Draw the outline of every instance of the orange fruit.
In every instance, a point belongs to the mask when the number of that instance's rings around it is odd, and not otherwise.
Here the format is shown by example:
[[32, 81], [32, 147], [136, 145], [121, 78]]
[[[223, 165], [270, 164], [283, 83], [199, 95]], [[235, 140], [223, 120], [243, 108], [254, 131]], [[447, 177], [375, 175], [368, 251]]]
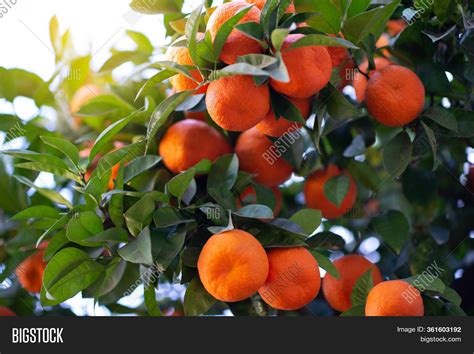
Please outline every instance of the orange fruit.
[[13, 311], [8, 308], [4, 306], [0, 306], [0, 317], [9, 317], [16, 316], [16, 315]]
[[[302, 127], [302, 123], [293, 122], [281, 117], [277, 120], [272, 109], [270, 109], [268, 113], [263, 120], [256, 125], [256, 128], [264, 134], [270, 136], [275, 137], [279, 137], [288, 132], [291, 128], [296, 129]], [[290, 98], [289, 100], [298, 108], [302, 115], [305, 120], [310, 116], [311, 112], [311, 108], [312, 102], [310, 99], [302, 99]]]
[[19, 281], [23, 288], [30, 292], [35, 293], [40, 293], [42, 285], [43, 274], [47, 263], [43, 261], [44, 255], [44, 246], [40, 250], [35, 253], [24, 260], [16, 269], [16, 275]]
[[[352, 84], [355, 90], [357, 100], [360, 102], [364, 101], [365, 97], [365, 92], [367, 85], [367, 80], [365, 76], [358, 71], [354, 76], [353, 84]], [[388, 59], [382, 58], [375, 58], [374, 60], [375, 66], [375, 70], [368, 73], [370, 79], [371, 75], [372, 76], [375, 71], [380, 70], [392, 64]], [[366, 60], [358, 67], [362, 72], [367, 73], [369, 65], [368, 61]]]
[[350, 57], [349, 52], [345, 47], [327, 46], [326, 49], [331, 59], [332, 67], [335, 68], [339, 66], [346, 60]]
[[163, 159], [164, 163], [168, 169], [175, 173], [178, 173], [188, 169], [205, 159], [213, 161], [222, 156], [231, 152], [231, 148], [222, 135], [206, 123], [197, 120], [185, 119], [174, 124], [168, 129], [159, 144], [159, 154]]
[[202, 111], [200, 112], [186, 111], [185, 116], [188, 119], [192, 119], [199, 120], [205, 122], [206, 122], [207, 118], [206, 116], [206, 112]]
[[317, 262], [310, 252], [304, 248], [300, 247], [294, 248], [276, 248], [272, 249], [267, 252], [269, 264], [269, 268], [268, 277], [264, 285], [260, 288], [259, 293], [263, 300], [273, 308], [283, 310], [296, 310], [310, 303], [319, 293], [321, 282], [319, 267]]
[[260, 287], [264, 284], [267, 277], [269, 268], [268, 259], [265, 250], [256, 238], [250, 234], [241, 230], [236, 229], [229, 231], [214, 235], [205, 244], [198, 258], [198, 272], [203, 285], [208, 292], [214, 297], [219, 300], [227, 302], [235, 302], [244, 300], [257, 292]]
[[406, 28], [407, 24], [404, 20], [400, 19], [396, 19], [392, 20], [389, 20], [386, 25], [387, 31], [391, 37], [392, 35], [393, 37], [397, 35], [401, 32]]
[[[325, 218], [336, 218], [342, 216], [352, 208], [355, 202], [357, 193], [357, 187], [351, 175], [346, 170], [340, 170], [336, 165], [330, 165], [325, 169], [321, 169], [313, 173], [307, 180], [304, 186], [304, 194], [307, 206], [311, 208], [320, 210]], [[324, 191], [325, 183], [332, 178], [341, 175], [349, 176], [349, 189], [343, 201], [339, 207], [326, 198]]]
[[257, 128], [253, 128], [242, 133], [238, 139], [235, 147], [235, 151], [239, 159], [240, 169], [247, 172], [255, 175], [254, 180], [258, 183], [262, 184], [268, 187], [276, 186], [286, 181], [292, 175], [292, 167], [282, 157], [275, 145], [264, 135]]
[[328, 52], [325, 47], [319, 46], [311, 46], [296, 48], [290, 48], [295, 42], [304, 37], [302, 34], [290, 34], [285, 40], [282, 49], [282, 54], [283, 60], [288, 70], [290, 81], [286, 83], [270, 78], [270, 84], [275, 90], [288, 96], [298, 98], [308, 98], [319, 92], [329, 81], [331, 77], [332, 69], [331, 59]]
[[252, 76], [238, 75], [237, 76], [225, 77], [212, 82], [209, 86], [206, 98], [206, 105], [210, 116], [217, 125], [224, 129], [232, 131], [243, 131], [251, 128], [262, 120], [270, 110], [270, 93], [268, 85], [257, 86], [254, 82]]
[[[166, 53], [165, 60], [174, 62], [180, 65], [185, 65], [196, 66], [192, 59], [190, 55], [188, 47], [183, 47], [175, 46], [177, 47], [170, 46]], [[172, 87], [174, 88], [175, 92], [180, 92], [190, 90], [194, 90], [199, 84], [182, 74], [178, 74], [170, 78], [170, 82]], [[197, 70], [191, 70], [190, 73], [196, 81], [200, 83], [204, 80], [200, 72], [196, 69]], [[200, 88], [195, 94], [202, 94], [206, 93], [207, 85]], [[200, 40], [204, 37], [204, 33], [197, 33], [197, 39]]]
[[[230, 34], [225, 43], [220, 54], [220, 60], [227, 64], [233, 64], [239, 56], [250, 54], [257, 54], [262, 53], [263, 49], [257, 41], [248, 37], [238, 30], [234, 29]], [[248, 5], [246, 2], [238, 1], [234, 2], [225, 3], [217, 7], [210, 17], [207, 25], [207, 29], [210, 33], [212, 40], [214, 41], [221, 26], [243, 8]], [[247, 13], [237, 24], [241, 24], [251, 22], [260, 23], [260, 10], [254, 6]]]
[[[255, 4], [261, 11], [265, 5], [267, 0], [246, 0], [244, 1], [250, 4]], [[291, 3], [286, 10], [286, 13], [295, 13], [295, 7], [293, 3]]]
[[347, 255], [334, 261], [334, 265], [340, 276], [338, 280], [328, 273], [324, 276], [322, 283], [322, 289], [325, 297], [330, 306], [334, 309], [341, 312], [347, 311], [352, 307], [351, 300], [351, 296], [354, 285], [360, 277], [370, 269], [372, 269], [372, 279], [375, 286], [382, 281], [382, 277], [380, 271], [377, 266], [369, 261], [365, 257], [358, 255]]
[[424, 316], [424, 306], [421, 294], [416, 288], [404, 281], [400, 280], [392, 280], [390, 281], [384, 281], [373, 287], [368, 296], [365, 309], [366, 316]]
[[389, 126], [402, 126], [414, 120], [422, 112], [425, 101], [425, 90], [423, 84], [417, 75], [410, 70], [404, 67], [396, 65], [391, 65], [381, 70], [375, 72], [368, 82], [365, 95], [366, 106], [369, 112], [379, 123]]
[[[240, 195], [237, 201], [238, 208], [242, 207], [249, 204], [257, 204], [257, 197], [256, 192], [253, 186], [248, 186]], [[280, 190], [276, 187], [272, 187], [271, 189], [275, 197], [275, 205], [273, 211], [273, 215], [276, 216], [280, 213], [282, 205], [282, 195]]]

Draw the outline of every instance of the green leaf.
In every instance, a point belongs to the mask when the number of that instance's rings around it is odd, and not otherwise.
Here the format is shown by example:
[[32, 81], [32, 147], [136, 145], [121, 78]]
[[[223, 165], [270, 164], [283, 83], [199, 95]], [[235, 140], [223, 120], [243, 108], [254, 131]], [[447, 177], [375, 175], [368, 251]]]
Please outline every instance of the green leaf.
[[351, 303], [353, 307], [359, 306], [361, 305], [365, 305], [369, 291], [373, 288], [374, 284], [373, 285], [372, 269], [370, 269], [362, 275], [356, 282], [353, 288], [351, 295]]
[[55, 208], [44, 205], [40, 206], [34, 206], [20, 212], [12, 217], [13, 220], [19, 220], [35, 218], [41, 218], [57, 220], [60, 216], [59, 212]]
[[60, 168], [64, 170], [68, 170], [68, 166], [63, 160], [56, 156], [52, 155], [39, 153], [32, 151], [25, 150], [19, 149], [13, 149], [7, 150], [2, 152], [3, 154], [22, 159], [29, 161], [37, 162], [46, 164]]
[[62, 247], [69, 243], [69, 241], [66, 236], [65, 230], [61, 230], [54, 235], [48, 243], [48, 246], [47, 246], [45, 251], [44, 258], [45, 261], [49, 261]]
[[432, 291], [440, 294], [444, 294], [446, 290], [446, 286], [441, 279], [436, 277], [432, 277], [431, 272], [429, 278], [423, 274], [416, 275], [402, 280], [414, 286], [414, 287], [421, 292]]
[[144, 287], [144, 297], [145, 305], [151, 317], [152, 316], [161, 316], [161, 312], [158, 305], [156, 297], [155, 287], [153, 283], [151, 283]]
[[102, 275], [100, 280], [95, 283], [89, 290], [93, 295], [96, 300], [101, 297], [109, 293], [117, 287], [121, 280], [124, 275], [126, 268], [126, 262], [119, 257], [114, 257], [106, 267], [105, 271]]
[[130, 6], [134, 11], [145, 14], [169, 14], [180, 13], [183, 2], [182, 0], [162, 0], [158, 1], [140, 0], [132, 0]]
[[130, 207], [124, 215], [126, 222], [127, 227], [132, 235], [136, 236], [141, 233], [143, 229], [151, 223], [152, 219], [152, 214], [155, 209], [155, 202], [152, 196], [146, 194], [144, 197]]
[[136, 112], [112, 124], [102, 131], [95, 141], [89, 155], [89, 161], [88, 165], [90, 165], [98, 153], [102, 152], [104, 148], [111, 140], [115, 138], [115, 136], [137, 116], [137, 112]]
[[299, 225], [305, 232], [309, 235], [313, 234], [316, 229], [321, 225], [322, 217], [321, 211], [312, 209], [302, 209], [293, 215], [290, 219], [292, 221]]
[[446, 286], [444, 292], [442, 293], [442, 297], [447, 300], [456, 305], [459, 306], [461, 305], [462, 299], [460, 295], [453, 289], [449, 287]]
[[367, 9], [371, 2], [371, 0], [358, 0], [354, 1], [351, 1], [349, 7], [347, 11], [347, 18], [350, 18], [363, 12]]
[[338, 208], [341, 206], [349, 191], [350, 185], [350, 180], [348, 176], [344, 175], [340, 175], [330, 178], [324, 185], [324, 194], [326, 198]]
[[271, 106], [275, 116], [278, 120], [282, 117], [289, 121], [294, 122], [305, 124], [305, 120], [300, 111], [289, 99], [282, 95], [272, 90], [271, 93]]
[[199, 30], [202, 8], [203, 10], [203, 3], [201, 3], [191, 14], [188, 19], [186, 23], [185, 32], [186, 37], [188, 40], [188, 47], [189, 53], [194, 63], [197, 65], [201, 64], [202, 60], [200, 58], [198, 54], [197, 45], [197, 39], [196, 37]]
[[226, 204], [226, 208], [231, 209], [235, 206], [235, 197], [231, 191], [237, 179], [239, 167], [239, 162], [237, 157], [235, 154], [222, 156], [222, 157], [215, 161], [208, 176], [207, 187], [209, 194], [219, 203]]
[[316, 1], [310, 0], [304, 0], [298, 5], [298, 10], [302, 12], [310, 12], [315, 14], [311, 18], [306, 21], [311, 27], [317, 30], [327, 33], [333, 34], [337, 34], [340, 32], [341, 20], [341, 14], [338, 8], [334, 4], [332, 0], [320, 0]]
[[222, 69], [214, 72], [212, 75], [213, 79], [217, 79], [230, 76], [237, 75], [241, 75], [264, 76], [271, 76], [268, 72], [246, 63], [234, 63], [236, 64], [229, 65]]
[[26, 169], [39, 172], [45, 172], [54, 174], [54, 175], [63, 177], [69, 179], [78, 183], [82, 184], [82, 180], [79, 175], [72, 172], [68, 169], [64, 169], [56, 166], [41, 162], [26, 162], [22, 163], [15, 164], [15, 168], [19, 168]]
[[313, 34], [311, 35], [307, 35], [295, 42], [292, 46], [292, 48], [298, 48], [308, 46], [321, 46], [342, 47], [354, 49], [358, 49], [360, 48], [349, 41], [338, 37], [334, 37], [318, 34]]
[[97, 117], [102, 116], [111, 116], [115, 117], [120, 116], [126, 116], [131, 114], [136, 111], [136, 108], [117, 96], [113, 95], [100, 95], [90, 99], [86, 104], [82, 105], [80, 109], [75, 115], [88, 117], [87, 116]]
[[217, 33], [213, 43], [214, 49], [214, 54], [216, 58], [218, 58], [229, 36], [233, 30], [235, 25], [247, 14], [254, 5], [250, 4], [243, 7], [238, 11], [232, 17], [225, 21], [219, 29]]
[[64, 139], [52, 137], [41, 136], [41, 140], [46, 144], [54, 148], [64, 154], [74, 166], [77, 166], [79, 162], [79, 151], [75, 145]]
[[155, 110], [149, 122], [147, 132], [147, 148], [151, 145], [153, 139], [156, 135], [161, 127], [167, 120], [170, 115], [175, 109], [178, 106], [188, 97], [194, 92], [192, 91], [182, 91], [171, 96], [164, 100]]
[[113, 167], [118, 164], [124, 164], [144, 154], [145, 146], [145, 141], [139, 141], [139, 142], [132, 144], [126, 146], [108, 153], [101, 158], [96, 169], [93, 174], [93, 177], [96, 173], [100, 178], [105, 174], [110, 172]]
[[150, 231], [147, 227], [137, 236], [137, 238], [118, 250], [118, 254], [126, 261], [138, 264], [153, 265], [152, 248], [151, 244]]
[[258, 23], [254, 22], [246, 22], [248, 23], [237, 24], [234, 28], [241, 32], [248, 37], [254, 39], [260, 43], [263, 47], [267, 46], [266, 43], [262, 40], [264, 39], [264, 35], [262, 26]]
[[279, 61], [275, 57], [263, 54], [250, 54], [238, 57], [236, 62], [239, 63], [246, 63], [251, 65], [257, 68], [262, 69], [268, 68], [269, 66], [273, 65]]
[[384, 31], [386, 22], [388, 21], [400, 3], [400, 0], [395, 0], [387, 5], [377, 7], [366, 12], [363, 12], [349, 19], [344, 22], [343, 33], [346, 39], [357, 44], [362, 42], [367, 35], [372, 34], [375, 38], [379, 38]]
[[186, 316], [198, 316], [203, 314], [209, 310], [216, 302], [216, 299], [213, 297], [206, 291], [201, 282], [197, 274], [189, 284], [186, 291], [184, 299], [184, 309]]
[[340, 236], [336, 234], [329, 231], [324, 231], [317, 234], [307, 239], [306, 242], [311, 248], [321, 248], [333, 250], [339, 250], [345, 247], [345, 243], [344, 239]]
[[44, 105], [52, 106], [54, 103], [54, 97], [47, 84], [37, 75], [22, 69], [5, 69], [0, 66], [0, 98], [5, 98], [7, 101], [12, 102], [19, 96], [27, 97], [33, 99], [38, 108]]
[[66, 235], [69, 240], [76, 243], [80, 245], [87, 246], [95, 247], [101, 245], [101, 243], [93, 242], [88, 241], [89, 238], [98, 234], [102, 233], [104, 229], [103, 227], [102, 220], [92, 211], [87, 211], [83, 212], [78, 212], [78, 214], [70, 220], [66, 231]]
[[153, 217], [154, 222], [157, 228], [164, 228], [194, 221], [194, 219], [187, 218], [181, 214], [178, 210], [171, 207], [161, 207], [154, 212]]
[[155, 265], [162, 270], [166, 270], [173, 260], [181, 251], [184, 245], [186, 234], [185, 227], [180, 226], [176, 230], [166, 233], [159, 231], [154, 231], [152, 241], [155, 249], [159, 249], [155, 257]]
[[167, 187], [169, 192], [174, 196], [179, 199], [182, 197], [191, 183], [195, 175], [195, 172], [193, 168], [190, 169], [175, 176], [168, 182]]
[[406, 169], [411, 161], [412, 155], [412, 144], [411, 140], [409, 136], [406, 132], [400, 132], [384, 147], [383, 152], [383, 164], [386, 170], [391, 176], [393, 178], [400, 176]]
[[147, 80], [146, 81], [139, 90], [135, 98], [136, 102], [144, 93], [146, 96], [147, 92], [148, 92], [154, 89], [156, 85], [176, 75], [177, 74], [173, 71], [169, 70], [162, 70]]
[[25, 177], [16, 175], [12, 176], [20, 182], [26, 185], [31, 188], [33, 188], [40, 194], [44, 196], [53, 202], [67, 206], [68, 208], [72, 208], [73, 207], [71, 203], [60, 194], [60, 193], [53, 190], [45, 189], [37, 186], [31, 181]]
[[114, 227], [106, 230], [95, 235], [87, 239], [86, 240], [86, 241], [95, 243], [96, 242], [111, 242], [115, 243], [126, 242], [128, 241], [128, 233], [122, 228], [118, 227]]
[[336, 120], [335, 124], [331, 127], [325, 128], [325, 134], [329, 133], [336, 128], [342, 125], [342, 123], [346, 122], [353, 118], [357, 118], [361, 116], [361, 112], [336, 88], [332, 84], [328, 84], [320, 93], [320, 99], [322, 104], [326, 104], [327, 112], [329, 113], [330, 117]]
[[458, 132], [458, 127], [457, 125], [456, 116], [446, 109], [439, 107], [432, 107], [422, 115], [428, 118], [435, 122], [439, 125], [455, 132]]
[[161, 161], [161, 157], [154, 155], [148, 155], [146, 156], [142, 156], [137, 158], [125, 167], [124, 172], [124, 183], [128, 183], [134, 178], [138, 176], [142, 173], [149, 170], [156, 165]]
[[385, 215], [379, 216], [372, 220], [372, 224], [374, 229], [383, 239], [388, 245], [398, 252], [400, 251], [405, 242], [408, 238], [410, 229], [410, 225], [408, 220], [402, 212], [394, 210], [389, 210]]
[[133, 31], [131, 30], [127, 30], [126, 32], [129, 37], [134, 41], [137, 46], [137, 50], [142, 52], [148, 55], [152, 55], [154, 51], [154, 48], [147, 36], [140, 32]]
[[57, 305], [74, 296], [79, 292], [87, 288], [95, 282], [101, 275], [104, 271], [104, 267], [94, 261], [84, 252], [75, 248], [65, 248], [57, 253], [48, 263], [45, 269], [43, 277], [43, 287], [41, 297], [41, 302], [46, 306]]
[[99, 70], [101, 73], [113, 70], [126, 63], [131, 62], [137, 65], [147, 62], [150, 55], [149, 53], [145, 53], [137, 50], [131, 51], [119, 51], [113, 54], [102, 66]]
[[317, 261], [319, 266], [336, 279], [340, 279], [340, 275], [337, 269], [328, 257], [327, 257], [323, 254], [319, 252], [309, 249], [309, 251]]
[[350, 309], [340, 314], [342, 315], [339, 315], [343, 317], [348, 316], [354, 316], [361, 317], [365, 316], [365, 303], [364, 305], [360, 305], [353, 307]]
[[286, 28], [277, 28], [272, 32], [271, 37], [271, 41], [275, 50], [276, 51], [280, 51], [286, 38], [290, 32], [290, 29]]
[[273, 214], [272, 209], [271, 209], [267, 206], [263, 205], [253, 204], [252, 205], [248, 205], [242, 208], [241, 208], [234, 213], [238, 215], [249, 218], [264, 219], [271, 219], [273, 218]]

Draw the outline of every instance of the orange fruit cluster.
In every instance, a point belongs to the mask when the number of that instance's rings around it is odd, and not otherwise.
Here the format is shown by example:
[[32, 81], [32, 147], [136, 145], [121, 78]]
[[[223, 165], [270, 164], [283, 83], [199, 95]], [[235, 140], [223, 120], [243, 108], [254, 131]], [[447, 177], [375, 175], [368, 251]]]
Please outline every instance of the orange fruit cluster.
[[198, 272], [203, 285], [212, 296], [219, 300], [227, 302], [235, 302], [243, 300], [258, 292], [264, 301], [274, 308], [284, 310], [293, 310], [303, 307], [314, 299], [318, 294], [321, 282], [318, 264], [310, 252], [303, 248], [284, 248], [272, 249], [267, 252], [253, 235], [247, 232], [237, 229], [214, 235], [206, 242], [199, 256], [198, 263]]

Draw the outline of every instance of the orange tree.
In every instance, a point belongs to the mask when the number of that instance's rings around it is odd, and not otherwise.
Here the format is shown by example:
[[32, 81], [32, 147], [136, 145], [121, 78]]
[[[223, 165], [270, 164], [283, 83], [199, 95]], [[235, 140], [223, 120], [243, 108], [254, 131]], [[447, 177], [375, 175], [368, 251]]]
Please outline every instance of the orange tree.
[[[77, 58], [68, 42], [68, 32], [60, 34], [56, 18], [51, 21], [51, 39], [57, 55], [58, 74], [48, 82], [22, 70], [0, 70], [0, 97], [12, 102], [18, 95], [33, 98], [37, 106], [55, 107], [59, 124], [52, 132], [39, 117], [25, 123], [13, 114], [2, 116], [1, 127], [11, 141], [24, 136], [27, 148], [3, 150], [1, 178], [3, 219], [2, 240], [3, 284], [9, 284], [0, 302], [19, 314], [29, 314], [38, 298], [45, 312], [64, 311], [59, 305], [79, 293], [117, 313], [159, 314], [184, 311], [185, 315], [220, 314], [228, 308], [235, 315], [315, 314], [320, 315], [456, 315], [473, 312], [472, 297], [468, 292], [472, 271], [473, 168], [469, 166], [474, 126], [472, 95], [474, 43], [472, 7], [467, 1], [391, 1], [384, 5], [371, 5], [369, 1], [316, 1], [302, 0], [234, 1], [215, 6], [207, 0], [190, 13], [182, 13], [183, 0], [153, 1], [132, 0], [132, 9], [147, 14], [162, 14], [170, 44], [161, 52], [163, 60], [154, 58], [155, 49], [144, 35], [130, 30], [127, 34], [137, 44], [134, 51], [115, 51], [97, 73], [89, 69], [90, 56]], [[165, 284], [186, 284], [183, 304], [157, 299], [156, 292]], [[118, 303], [139, 285], [144, 287], [143, 305], [133, 310]], [[111, 71], [128, 62], [135, 68], [128, 80], [115, 82]], [[54, 188], [42, 187], [40, 171], [54, 175]]]

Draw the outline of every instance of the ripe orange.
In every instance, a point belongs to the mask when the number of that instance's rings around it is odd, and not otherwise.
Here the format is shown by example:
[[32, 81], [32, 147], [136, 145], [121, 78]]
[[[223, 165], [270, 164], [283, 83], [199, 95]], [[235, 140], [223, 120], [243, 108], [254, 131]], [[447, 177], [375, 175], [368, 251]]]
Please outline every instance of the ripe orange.
[[397, 35], [401, 32], [406, 28], [407, 24], [404, 20], [400, 19], [393, 19], [395, 20], [390, 20], [388, 21], [386, 26], [387, 28], [387, 32], [393, 37]]
[[[358, 101], [360, 102], [364, 101], [365, 97], [365, 92], [367, 85], [367, 80], [365, 76], [358, 71], [354, 76], [353, 84], [352, 84], [355, 90], [356, 96]], [[382, 58], [374, 58], [375, 65], [375, 69], [368, 74], [369, 78], [373, 75], [375, 71], [380, 70], [392, 64], [388, 59]], [[366, 59], [359, 67], [362, 72], [367, 73], [368, 68], [369, 64]]]
[[[250, 4], [255, 4], [261, 11], [263, 8], [267, 0], [245, 0], [246, 2]], [[295, 13], [295, 7], [293, 3], [291, 3], [286, 10], [286, 13]]]
[[255, 175], [255, 181], [266, 186], [271, 187], [281, 184], [287, 180], [292, 175], [292, 168], [281, 156], [281, 154], [276, 145], [272, 144], [272, 142], [255, 127], [242, 133], [239, 137], [235, 147], [235, 151], [239, 159], [240, 165], [240, 169], [247, 172]]
[[[237, 206], [240, 208], [248, 204], [257, 204], [257, 197], [256, 192], [253, 186], [248, 186], [240, 195], [237, 201]], [[282, 205], [282, 195], [280, 190], [276, 187], [272, 187], [271, 189], [275, 197], [275, 205], [273, 211], [273, 215], [276, 216], [280, 213]]]
[[[195, 66], [195, 65], [190, 55], [188, 47], [176, 47], [170, 46], [166, 53], [166, 60], [174, 62], [181, 65], [186, 65]], [[170, 78], [170, 82], [175, 91], [178, 92], [195, 89], [199, 84], [182, 74], [178, 74]], [[203, 81], [203, 78], [200, 72], [197, 69], [190, 72], [194, 79], [198, 81], [199, 83]], [[207, 85], [200, 88], [195, 94], [202, 94], [206, 93]], [[204, 33], [197, 33], [197, 39], [199, 40], [204, 37]]]
[[238, 75], [238, 76], [225, 77], [212, 82], [209, 86], [206, 98], [206, 104], [209, 114], [216, 124], [224, 129], [232, 131], [243, 131], [251, 128], [262, 120], [270, 110], [270, 93], [268, 85], [257, 86], [254, 82], [251, 76]]
[[250, 234], [241, 230], [235, 229], [233, 230], [214, 235], [206, 242], [198, 258], [198, 272], [203, 285], [208, 292], [217, 299], [226, 302], [234, 302], [243, 300], [257, 292], [260, 287], [264, 284], [268, 274], [269, 266], [268, 259], [265, 250], [256, 238]]
[[319, 293], [321, 282], [319, 267], [317, 262], [307, 249], [300, 247], [295, 248], [274, 248], [267, 252], [269, 264], [269, 270], [268, 277], [264, 285], [260, 288], [259, 293], [263, 300], [275, 309], [286, 310], [296, 310], [306, 305], [314, 299]]
[[424, 304], [420, 293], [416, 288], [404, 281], [400, 280], [383, 281], [375, 286], [369, 293], [365, 309], [366, 316], [424, 316]]
[[319, 92], [329, 81], [332, 73], [332, 66], [331, 59], [328, 52], [325, 47], [319, 46], [312, 46], [297, 48], [290, 48], [295, 42], [304, 37], [302, 34], [291, 34], [285, 40], [282, 49], [282, 54], [283, 60], [288, 70], [290, 81], [286, 83], [270, 78], [270, 84], [275, 90], [288, 96], [298, 98], [308, 98]]
[[206, 114], [204, 111], [199, 112], [187, 111], [186, 110], [185, 117], [188, 119], [192, 119], [199, 120], [205, 122], [206, 122], [207, 119]]
[[331, 59], [332, 67], [335, 68], [339, 66], [346, 60], [350, 57], [348, 50], [344, 47], [328, 46], [326, 49]]
[[35, 293], [40, 293], [42, 286], [42, 281], [43, 275], [46, 265], [43, 259], [44, 255], [44, 245], [40, 250], [35, 253], [24, 260], [16, 269], [16, 275], [19, 281], [23, 288], [30, 292]]
[[[257, 41], [248, 37], [238, 30], [234, 29], [229, 36], [220, 53], [220, 60], [227, 64], [233, 64], [239, 56], [262, 53], [263, 49]], [[214, 41], [220, 28], [225, 22], [236, 14], [239, 10], [248, 5], [246, 2], [240, 1], [234, 2], [225, 3], [217, 7], [210, 17], [207, 25], [207, 29], [210, 33], [212, 40]], [[251, 22], [260, 23], [260, 10], [254, 6], [250, 10], [238, 23], [241, 24]]]
[[13, 311], [8, 308], [4, 306], [0, 306], [0, 317], [12, 317], [17, 315], [13, 312]]
[[[320, 210], [325, 218], [336, 218], [342, 216], [351, 209], [355, 202], [357, 193], [357, 187], [351, 175], [346, 170], [340, 170], [336, 165], [329, 165], [325, 170], [321, 169], [313, 173], [307, 180], [304, 187], [304, 194], [307, 206], [311, 208]], [[349, 189], [341, 205], [338, 207], [326, 198], [324, 191], [325, 183], [332, 178], [340, 175], [344, 175], [348, 177], [350, 182]]]
[[159, 154], [163, 159], [164, 163], [168, 169], [175, 173], [178, 173], [188, 169], [205, 159], [213, 161], [221, 156], [231, 152], [231, 148], [224, 138], [215, 129], [203, 122], [196, 120], [186, 119], [172, 125], [166, 132], [159, 145]]
[[[279, 137], [287, 132], [292, 128], [294, 129], [299, 128], [303, 125], [296, 122], [290, 121], [282, 117], [277, 120], [272, 109], [270, 109], [267, 115], [261, 122], [256, 125], [256, 128], [264, 134], [270, 136], [275, 137]], [[311, 112], [311, 108], [312, 102], [310, 99], [302, 99], [290, 98], [289, 100], [298, 108], [302, 115], [305, 120], [310, 116]]]
[[389, 126], [402, 126], [414, 120], [422, 112], [425, 101], [425, 90], [423, 84], [417, 75], [410, 70], [404, 67], [396, 65], [391, 65], [379, 71], [375, 72], [368, 82], [366, 90], [366, 105], [369, 112], [379, 123]]
[[348, 255], [336, 260], [334, 264], [340, 275], [339, 279], [335, 278], [328, 273], [324, 276], [322, 284], [322, 289], [325, 297], [330, 306], [336, 310], [342, 312], [349, 310], [352, 306], [351, 301], [351, 296], [354, 285], [360, 277], [370, 269], [372, 269], [372, 277], [374, 286], [382, 281], [382, 277], [380, 271], [377, 266], [369, 261], [365, 257], [358, 255]]

